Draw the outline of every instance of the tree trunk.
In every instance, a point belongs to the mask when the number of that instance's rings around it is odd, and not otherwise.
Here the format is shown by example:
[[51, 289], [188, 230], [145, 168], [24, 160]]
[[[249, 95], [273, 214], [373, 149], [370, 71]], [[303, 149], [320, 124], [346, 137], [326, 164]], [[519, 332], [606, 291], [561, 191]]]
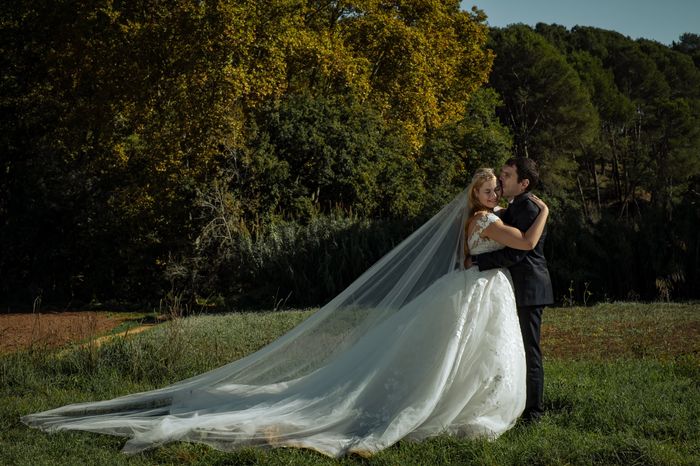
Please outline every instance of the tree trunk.
[[610, 137], [610, 142], [612, 157], [612, 174], [615, 190], [615, 195], [618, 201], [622, 202], [622, 197], [621, 182], [620, 177], [617, 144], [617, 142], [614, 135], [611, 132]]
[[597, 207], [599, 214], [602, 209], [601, 203], [600, 188], [599, 179], [597, 173], [595, 159], [592, 162], [592, 170], [594, 185], [596, 196]]
[[581, 204], [586, 218], [590, 223], [591, 219], [590, 214], [588, 210], [587, 204], [582, 186], [580, 178], [581, 177], [577, 175], [576, 179], [581, 199]]

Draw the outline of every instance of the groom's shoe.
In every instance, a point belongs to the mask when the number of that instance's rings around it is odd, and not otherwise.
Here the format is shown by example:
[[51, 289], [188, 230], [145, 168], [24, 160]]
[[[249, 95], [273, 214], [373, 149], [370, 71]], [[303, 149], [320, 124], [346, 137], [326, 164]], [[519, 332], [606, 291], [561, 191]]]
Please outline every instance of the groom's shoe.
[[543, 414], [539, 412], [531, 412], [527, 413], [523, 413], [520, 419], [521, 423], [526, 426], [533, 425], [539, 423], [542, 419]]

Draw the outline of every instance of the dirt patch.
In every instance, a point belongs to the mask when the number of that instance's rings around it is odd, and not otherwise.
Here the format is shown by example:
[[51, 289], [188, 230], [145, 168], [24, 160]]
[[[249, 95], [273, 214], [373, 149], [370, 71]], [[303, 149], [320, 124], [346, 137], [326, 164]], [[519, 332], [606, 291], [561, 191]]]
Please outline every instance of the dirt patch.
[[700, 355], [700, 321], [666, 323], [662, 326], [652, 320], [645, 322], [611, 322], [604, 326], [597, 326], [574, 328], [543, 324], [541, 342], [543, 355], [547, 358], [562, 359], [601, 359], [606, 360], [624, 357], [638, 358], [642, 357], [661, 358], [671, 358], [682, 355], [693, 354]]
[[[545, 358], [562, 359], [615, 359], [621, 357], [651, 357], [656, 358], [673, 357], [686, 354], [700, 354], [700, 320], [687, 321], [659, 320], [648, 319], [632, 321], [621, 320], [598, 324], [584, 321], [577, 324], [565, 323], [542, 324], [542, 350]], [[117, 314], [101, 311], [85, 312], [60, 312], [0, 314], [0, 354], [33, 347], [40, 348], [56, 348], [72, 343], [86, 342], [95, 339], [98, 345], [109, 338], [104, 336], [122, 323], [133, 318], [126, 314]], [[135, 334], [151, 326], [140, 326], [121, 333]]]
[[95, 312], [85, 311], [79, 312], [20, 313], [0, 314], [0, 353], [5, 353], [33, 347], [46, 348], [53, 348], [76, 342], [85, 341], [107, 333], [125, 321], [129, 320], [129, 316], [117, 315], [107, 312]]

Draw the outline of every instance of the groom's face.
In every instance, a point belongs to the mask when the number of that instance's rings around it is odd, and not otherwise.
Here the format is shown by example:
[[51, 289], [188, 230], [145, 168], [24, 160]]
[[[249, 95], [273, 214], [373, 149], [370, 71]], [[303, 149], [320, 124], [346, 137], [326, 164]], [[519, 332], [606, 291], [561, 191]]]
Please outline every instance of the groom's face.
[[525, 191], [525, 186], [522, 185], [527, 181], [525, 180], [519, 183], [518, 180], [517, 168], [514, 166], [504, 165], [501, 170], [499, 178], [502, 188], [502, 196], [510, 200]]

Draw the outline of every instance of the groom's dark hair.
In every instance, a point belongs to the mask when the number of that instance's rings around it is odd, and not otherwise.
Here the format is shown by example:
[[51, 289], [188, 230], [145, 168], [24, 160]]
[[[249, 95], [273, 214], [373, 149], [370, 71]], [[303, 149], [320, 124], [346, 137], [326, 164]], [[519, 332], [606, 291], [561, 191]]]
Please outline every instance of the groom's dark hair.
[[525, 192], [529, 191], [539, 183], [539, 175], [537, 165], [534, 160], [526, 157], [514, 157], [507, 160], [505, 164], [512, 167], [516, 167], [518, 179], [517, 181], [520, 182], [525, 179], [530, 180]]

